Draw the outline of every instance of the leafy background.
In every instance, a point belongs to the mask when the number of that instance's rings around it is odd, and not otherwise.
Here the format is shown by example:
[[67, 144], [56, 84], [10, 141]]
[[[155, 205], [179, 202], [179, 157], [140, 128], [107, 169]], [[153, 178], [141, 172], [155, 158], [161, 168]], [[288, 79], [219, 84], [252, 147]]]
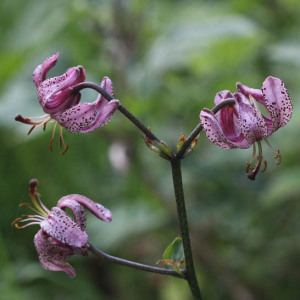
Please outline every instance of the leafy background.
[[[12, 221], [23, 212], [17, 206], [28, 199], [28, 180], [37, 177], [40, 182], [39, 190], [47, 207], [54, 206], [59, 198], [70, 193], [79, 193], [98, 201], [113, 211], [113, 223], [105, 224], [88, 215], [89, 240], [95, 245], [111, 254], [154, 265], [168, 245], [179, 233], [169, 165], [150, 152], [145, 146], [138, 131], [120, 113], [116, 113], [108, 126], [86, 135], [64, 133], [70, 150], [61, 158], [57, 138], [54, 143], [54, 153], [49, 152], [50, 128], [44, 133], [39, 128], [27, 137], [28, 126], [14, 122], [14, 117], [18, 112], [25, 116], [43, 115], [31, 77], [33, 69], [47, 57], [59, 51], [60, 59], [50, 76], [61, 74], [69, 67], [81, 64], [87, 69], [87, 80], [98, 82], [107, 74], [114, 82], [116, 97], [157, 135], [174, 147], [181, 134], [188, 134], [197, 124], [200, 110], [204, 107], [212, 107], [215, 93], [223, 89], [235, 90], [236, 81], [258, 88], [268, 75], [280, 77], [286, 84], [294, 104], [293, 118], [287, 126], [269, 138], [274, 147], [280, 147], [284, 162], [279, 167], [274, 165], [271, 150], [264, 146], [264, 155], [268, 162], [268, 172], [259, 175], [254, 183], [245, 177], [245, 162], [250, 159], [251, 150], [222, 150], [211, 144], [203, 133], [194, 152], [182, 162], [187, 206], [198, 279], [206, 299], [299, 299], [300, 263], [299, 255], [300, 247], [299, 161], [300, 91], [300, 20], [299, 1], [295, 0], [161, 1], [116, 0], [112, 1], [73, 0], [37, 1], [3, 0], [0, 4], [1, 43], [0, 52], [0, 132], [1, 138], [0, 183], [2, 212], [0, 220], [0, 294], [6, 299], [158, 299], [190, 299], [190, 294], [185, 281], [129, 269], [100, 260], [91, 255], [87, 258], [74, 255], [69, 261], [76, 268], [77, 278], [71, 279], [63, 273], [48, 272], [41, 267], [32, 241], [38, 227], [30, 227], [20, 231], [10, 227]], [[83, 92], [83, 99], [92, 101], [97, 95], [93, 92]]]

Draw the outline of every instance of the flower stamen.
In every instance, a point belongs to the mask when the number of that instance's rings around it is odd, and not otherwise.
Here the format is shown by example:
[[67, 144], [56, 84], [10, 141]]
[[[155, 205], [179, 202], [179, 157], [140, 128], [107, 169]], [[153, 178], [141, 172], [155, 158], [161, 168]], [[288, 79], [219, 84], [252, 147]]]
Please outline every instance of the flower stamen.
[[251, 165], [255, 157], [256, 153], [256, 147], [254, 142], [253, 147], [253, 151], [252, 156], [249, 162], [246, 163], [246, 171], [248, 174], [249, 170], [253, 170], [255, 168], [251, 167]]
[[[262, 142], [258, 141], [257, 142], [259, 153], [257, 157], [257, 162], [254, 168], [253, 168], [251, 173], [248, 172], [251, 169], [249, 164], [249, 166], [247, 166], [247, 176], [250, 180], [255, 180], [255, 178], [259, 170], [263, 159], [261, 143]], [[262, 171], [265, 171], [265, 167], [264, 170]]]
[[59, 122], [55, 122], [52, 133], [52, 137], [51, 137], [49, 145], [51, 153], [52, 151], [53, 153], [53, 147], [52, 147], [54, 139], [56, 127], [58, 123]]
[[63, 145], [64, 146], [64, 150], [59, 154], [62, 155], [68, 150], [68, 146], [69, 145], [65, 144], [63, 136], [62, 126], [60, 126], [60, 130], [59, 141], [60, 147], [61, 149]]
[[267, 162], [268, 161], [264, 160], [264, 167], [262, 171], [261, 169], [261, 173], [264, 173], [266, 171], [267, 167]]
[[265, 139], [264, 139], [266, 143], [269, 147], [275, 154], [276, 155], [272, 157], [275, 159], [275, 163], [278, 165], [281, 164], [282, 160], [282, 155], [281, 157], [280, 151], [279, 149], [275, 149], [270, 143], [267, 139], [266, 137]]
[[[29, 203], [22, 203], [18, 206], [21, 207], [25, 206], [27, 207], [36, 213], [38, 214], [34, 215], [22, 215], [22, 217], [17, 218], [13, 221], [11, 225], [16, 227], [18, 229], [22, 229], [28, 226], [33, 225], [38, 225], [47, 218], [50, 212], [47, 208], [42, 202], [40, 198], [40, 195], [36, 187], [38, 184], [38, 180], [36, 179], [32, 179], [29, 184], [30, 184], [29, 190], [30, 192], [30, 197], [34, 206], [33, 208]], [[28, 222], [29, 220], [29, 223], [25, 225], [21, 226], [20, 226], [16, 223], [21, 222]]]

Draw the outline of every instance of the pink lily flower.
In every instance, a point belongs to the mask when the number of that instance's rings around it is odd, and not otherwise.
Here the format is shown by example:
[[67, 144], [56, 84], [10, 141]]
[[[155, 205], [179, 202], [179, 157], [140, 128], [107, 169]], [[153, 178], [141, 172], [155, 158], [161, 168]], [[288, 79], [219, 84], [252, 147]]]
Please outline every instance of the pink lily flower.
[[[36, 187], [39, 182], [35, 179], [30, 180], [30, 195], [34, 208], [27, 203], [24, 203], [19, 206], [27, 206], [37, 214], [33, 215], [24, 215], [20, 218], [18, 218], [11, 224], [20, 229], [33, 225], [39, 225], [41, 229], [37, 233], [34, 238], [34, 243], [39, 256], [39, 260], [44, 268], [53, 271], [62, 271], [66, 273], [73, 278], [76, 274], [75, 270], [64, 260], [75, 254], [88, 255], [88, 235], [85, 230], [86, 228], [86, 215], [84, 208], [88, 209], [98, 218], [106, 222], [110, 222], [112, 218], [111, 212], [100, 204], [96, 203], [88, 198], [77, 194], [73, 194], [63, 197], [58, 201], [57, 206], [49, 210], [42, 202]], [[74, 219], [64, 211], [68, 207], [73, 213]], [[20, 222], [29, 222], [22, 226], [19, 225]]]
[[[261, 141], [264, 139], [268, 145], [275, 153], [274, 159], [279, 159], [275, 162], [280, 165], [281, 159], [280, 151], [274, 149], [268, 141], [267, 137], [280, 128], [286, 125], [292, 116], [292, 104], [288, 92], [281, 79], [269, 76], [264, 82], [261, 90], [248, 87], [240, 83], [237, 83], [237, 93], [233, 93], [229, 91], [222, 91], [218, 93], [215, 98], [215, 105], [227, 99], [231, 98], [235, 100], [235, 104], [223, 107], [216, 115], [210, 109], [203, 109], [200, 114], [200, 120], [203, 126], [207, 136], [214, 144], [221, 148], [228, 149], [233, 149], [238, 148], [245, 149], [253, 145], [253, 154], [249, 163], [247, 163], [247, 175], [249, 179], [254, 180], [260, 168], [263, 161], [264, 165], [262, 172], [266, 171], [267, 163], [263, 160]], [[259, 109], [258, 103], [262, 104], [268, 112], [268, 116], [264, 116]], [[257, 144], [259, 153], [258, 152], [257, 163], [253, 169], [251, 165], [256, 155], [256, 148], [255, 144]]]
[[[62, 127], [72, 133], [84, 133], [92, 131], [107, 124], [115, 111], [119, 105], [119, 101], [114, 99], [109, 101], [100, 94], [94, 102], [90, 103], [79, 103], [81, 96], [81, 92], [76, 92], [77, 85], [85, 81], [85, 69], [81, 66], [69, 68], [63, 75], [47, 79], [46, 76], [50, 69], [56, 64], [59, 54], [59, 52], [45, 60], [42, 64], [37, 67], [33, 73], [33, 81], [37, 88], [37, 96], [40, 104], [46, 114], [38, 118], [38, 121], [34, 121], [29, 118], [24, 118], [20, 115], [16, 116], [15, 120], [32, 126], [28, 133], [29, 135], [36, 126], [43, 126], [45, 128], [47, 123], [55, 123], [52, 137], [50, 143], [50, 149], [52, 152], [52, 145], [57, 124], [60, 124], [60, 148], [64, 144], [64, 149], [61, 154], [65, 153], [67, 149], [67, 145], [65, 145], [62, 133]], [[101, 87], [111, 95], [113, 96], [112, 82], [108, 77], [104, 77], [101, 83]]]

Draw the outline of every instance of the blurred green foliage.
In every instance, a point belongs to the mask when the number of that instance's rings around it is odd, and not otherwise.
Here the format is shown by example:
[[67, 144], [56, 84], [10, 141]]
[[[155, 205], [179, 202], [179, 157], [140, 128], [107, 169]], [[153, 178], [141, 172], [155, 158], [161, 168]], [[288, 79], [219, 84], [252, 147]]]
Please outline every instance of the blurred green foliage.
[[[300, 299], [300, 265], [300, 201], [300, 155], [299, 129], [300, 125], [300, 54], [300, 5], [298, 0], [159, 1], [117, 0], [112, 1], [72, 0], [37, 1], [1, 0], [0, 5], [1, 42], [0, 53], [0, 133], [1, 137], [0, 160], [2, 205], [0, 241], [0, 294], [5, 300], [50, 299], [149, 299], [176, 300], [189, 299], [190, 293], [185, 282], [177, 279], [150, 274], [101, 261], [91, 255], [87, 258], [74, 255], [69, 261], [76, 268], [77, 277], [71, 280], [65, 274], [46, 271], [40, 266], [33, 243], [33, 237], [38, 228], [31, 227], [18, 231], [10, 226], [11, 222], [26, 210], [17, 208], [21, 202], [28, 201], [28, 181], [36, 176], [40, 182], [39, 190], [47, 207], [54, 206], [59, 198], [70, 193], [79, 193], [101, 203], [113, 211], [113, 223], [105, 224], [88, 215], [88, 237], [94, 245], [111, 254], [153, 265], [162, 257], [163, 251], [179, 233], [169, 165], [146, 148], [138, 131], [118, 112], [107, 126], [87, 135], [64, 133], [70, 150], [61, 158], [57, 138], [54, 143], [54, 153], [49, 152], [50, 128], [44, 133], [39, 127], [29, 137], [25, 134], [29, 128], [14, 121], [14, 115], [35, 116], [44, 114], [36, 98], [36, 90], [31, 79], [33, 69], [47, 57], [59, 51], [61, 55], [57, 65], [50, 75], [61, 74], [69, 67], [81, 64], [87, 69], [87, 80], [98, 82], [107, 74], [114, 82], [116, 97], [158, 136], [174, 148], [182, 133], [189, 134], [199, 121], [198, 114], [203, 107], [212, 108], [215, 93], [224, 89], [235, 90], [236, 81], [259, 88], [265, 77], [272, 75], [281, 78], [286, 84], [294, 104], [294, 114], [290, 123], [271, 137], [270, 142], [281, 150], [283, 161], [279, 167], [274, 164], [271, 151], [264, 146], [264, 155], [268, 162], [268, 171], [258, 176], [254, 183], [245, 177], [245, 162], [250, 159], [251, 150], [222, 150], [211, 144], [203, 133], [193, 153], [183, 161], [183, 175], [192, 242], [200, 286], [206, 299]], [[95, 99], [96, 93], [83, 92], [83, 99]]]

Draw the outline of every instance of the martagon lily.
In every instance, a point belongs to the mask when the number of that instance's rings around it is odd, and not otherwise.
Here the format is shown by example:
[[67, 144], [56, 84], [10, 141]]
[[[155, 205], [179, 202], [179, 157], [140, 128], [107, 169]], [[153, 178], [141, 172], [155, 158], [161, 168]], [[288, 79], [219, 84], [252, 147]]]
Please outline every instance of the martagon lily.
[[[40, 104], [46, 114], [40, 117], [33, 117], [38, 119], [37, 121], [31, 120], [34, 118], [23, 118], [19, 113], [15, 118], [15, 120], [32, 126], [28, 133], [29, 135], [36, 126], [43, 126], [44, 130], [47, 124], [54, 122], [53, 134], [50, 143], [50, 149], [52, 152], [52, 145], [57, 124], [60, 126], [60, 148], [64, 144], [64, 149], [61, 154], [65, 153], [68, 147], [64, 142], [62, 131], [62, 127], [72, 133], [84, 133], [92, 131], [107, 124], [115, 111], [119, 105], [119, 101], [115, 99], [109, 101], [100, 94], [94, 102], [90, 103], [79, 103], [82, 94], [76, 90], [77, 85], [85, 81], [85, 69], [81, 66], [69, 68], [63, 75], [47, 79], [46, 76], [49, 71], [56, 63], [60, 54], [58, 53], [46, 59], [41, 65], [36, 68], [33, 74], [33, 81], [37, 88], [37, 96]], [[101, 87], [113, 97], [113, 89], [111, 80], [107, 77], [104, 77], [101, 83]]]
[[[72, 266], [67, 263], [64, 260], [75, 254], [88, 255], [88, 235], [85, 230], [86, 226], [86, 215], [84, 208], [88, 209], [98, 218], [106, 222], [110, 222], [112, 218], [111, 212], [100, 204], [96, 203], [88, 198], [77, 194], [73, 194], [63, 197], [58, 201], [57, 206], [49, 210], [42, 202], [36, 187], [38, 183], [37, 179], [30, 180], [30, 195], [34, 208], [27, 203], [22, 203], [19, 207], [27, 206], [37, 214], [33, 215], [24, 215], [16, 220], [11, 224], [20, 229], [33, 225], [39, 225], [41, 228], [34, 237], [34, 243], [39, 256], [39, 260], [44, 268], [53, 271], [62, 271], [66, 273], [71, 277], [75, 277], [76, 273]], [[64, 211], [67, 207], [72, 211], [74, 219]], [[18, 224], [25, 222], [25, 225]]]
[[[280, 164], [281, 160], [280, 151], [273, 148], [267, 139], [271, 134], [288, 123], [292, 115], [292, 104], [288, 92], [283, 83], [280, 79], [270, 76], [263, 82], [261, 90], [252, 88], [237, 82], [237, 94], [226, 90], [217, 93], [214, 101], [216, 105], [225, 100], [231, 98], [235, 100], [235, 104], [224, 106], [216, 115], [210, 109], [203, 109], [200, 114], [200, 119], [209, 140], [220, 148], [229, 149], [233, 149], [238, 148], [245, 149], [253, 145], [253, 154], [251, 160], [246, 164], [247, 175], [249, 179], [254, 180], [261, 166], [264, 161], [264, 167], [262, 172], [266, 171], [267, 163], [263, 158], [261, 140], [265, 140], [267, 144], [275, 153], [276, 164]], [[268, 113], [268, 116], [264, 116], [260, 111], [258, 103], [264, 106]], [[253, 167], [250, 167], [256, 155], [256, 144], [258, 148], [257, 164]]]

